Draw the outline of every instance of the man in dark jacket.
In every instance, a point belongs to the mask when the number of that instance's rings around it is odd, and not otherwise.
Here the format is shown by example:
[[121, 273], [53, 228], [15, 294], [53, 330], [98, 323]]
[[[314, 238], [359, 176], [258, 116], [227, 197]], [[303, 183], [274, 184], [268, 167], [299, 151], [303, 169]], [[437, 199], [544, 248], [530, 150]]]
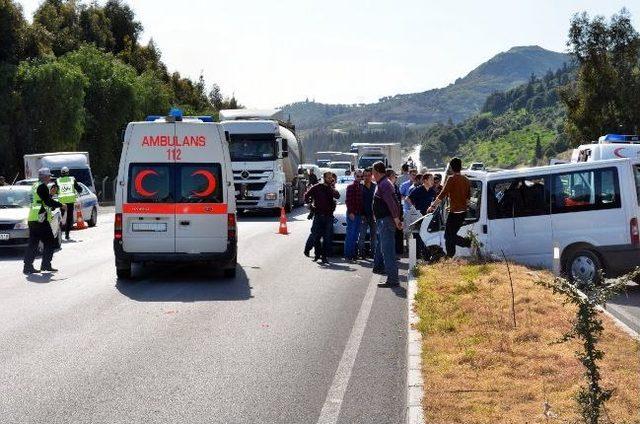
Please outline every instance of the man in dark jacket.
[[305, 203], [312, 203], [315, 211], [310, 235], [307, 240], [304, 250], [304, 255], [309, 256], [311, 249], [315, 247], [315, 260], [321, 259], [322, 264], [328, 264], [327, 257], [331, 250], [331, 242], [333, 227], [333, 213], [336, 206], [335, 199], [338, 199], [340, 196], [333, 186], [334, 184], [333, 177], [331, 172], [324, 172], [324, 181], [313, 186], [305, 193]]
[[345, 259], [350, 260], [355, 260], [357, 255], [357, 244], [359, 237], [360, 228], [363, 211], [362, 171], [359, 170], [355, 172], [355, 177], [353, 183], [346, 188], [346, 222], [347, 224], [344, 251]]
[[358, 246], [359, 256], [364, 259], [367, 255], [365, 248], [367, 230], [370, 234], [370, 245], [371, 255], [372, 257], [375, 248], [376, 236], [376, 231], [375, 222], [373, 214], [373, 200], [376, 184], [372, 179], [372, 172], [371, 168], [366, 168], [363, 173], [362, 193], [363, 199], [363, 213], [361, 219], [361, 224], [359, 232]]
[[29, 275], [40, 271], [34, 268], [33, 265], [38, 249], [40, 241], [43, 243], [43, 251], [41, 267], [41, 271], [57, 272], [57, 269], [53, 268], [51, 262], [53, 257], [55, 246], [55, 241], [51, 226], [51, 222], [53, 218], [52, 210], [56, 208], [66, 209], [64, 205], [52, 199], [51, 195], [49, 191], [48, 184], [51, 180], [51, 171], [47, 168], [42, 168], [38, 171], [39, 177], [39, 182], [35, 183], [32, 188], [32, 202], [30, 208], [28, 219], [29, 235], [29, 243], [25, 253], [23, 273]]
[[396, 257], [395, 246], [395, 236], [396, 230], [402, 230], [401, 217], [401, 212], [394, 184], [387, 177], [386, 168], [383, 162], [376, 162], [373, 167], [373, 175], [377, 182], [377, 186], [374, 194], [373, 209], [376, 222], [377, 232], [376, 246], [373, 272], [380, 274], [386, 273], [387, 279], [384, 284], [379, 284], [380, 287], [391, 287], [399, 285], [398, 265]]

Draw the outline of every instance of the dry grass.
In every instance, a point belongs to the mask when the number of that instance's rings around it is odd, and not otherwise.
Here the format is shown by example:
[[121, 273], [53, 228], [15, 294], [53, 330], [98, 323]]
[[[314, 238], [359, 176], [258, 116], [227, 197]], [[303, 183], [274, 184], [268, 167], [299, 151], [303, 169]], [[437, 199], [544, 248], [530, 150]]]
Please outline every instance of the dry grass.
[[[422, 268], [415, 306], [421, 320], [418, 326], [423, 335], [423, 372], [425, 383], [425, 398], [423, 402], [427, 422], [437, 424], [470, 423], [569, 423], [580, 421], [574, 396], [582, 382], [583, 370], [574, 353], [580, 347], [573, 341], [561, 344], [553, 344], [568, 330], [575, 311], [570, 305], [563, 306], [562, 299], [534, 283], [542, 279], [553, 279], [549, 273], [511, 265], [512, 276], [514, 281], [517, 328], [513, 328], [511, 316], [511, 298], [506, 264], [472, 265], [457, 261], [446, 261]], [[614, 387], [616, 391], [606, 408], [611, 423], [640, 423], [640, 345], [617, 328], [607, 317], [603, 317], [605, 329], [601, 344], [606, 357], [600, 362], [604, 388]], [[545, 402], [550, 408], [550, 415], [544, 417]]]

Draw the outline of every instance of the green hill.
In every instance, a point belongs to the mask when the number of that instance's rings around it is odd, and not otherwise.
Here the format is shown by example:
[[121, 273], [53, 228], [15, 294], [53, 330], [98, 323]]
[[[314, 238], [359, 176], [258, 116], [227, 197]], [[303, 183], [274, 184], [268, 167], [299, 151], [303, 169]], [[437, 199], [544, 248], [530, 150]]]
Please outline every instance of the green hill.
[[532, 74], [543, 75], [550, 70], [556, 70], [569, 60], [567, 55], [547, 50], [537, 46], [512, 47], [514, 48], [495, 56], [449, 86], [419, 93], [403, 94], [381, 98], [377, 103], [361, 105], [336, 105], [324, 104], [311, 101], [299, 102], [284, 106], [284, 110], [301, 129], [357, 125], [372, 121], [430, 124], [451, 120], [459, 122], [480, 111], [487, 97], [497, 91], [507, 90], [526, 82]]
[[481, 112], [457, 124], [439, 124], [430, 128], [423, 137], [421, 156], [423, 163], [433, 166], [439, 165], [448, 157], [455, 155], [461, 156], [465, 162], [480, 161], [490, 166], [505, 167], [513, 167], [519, 165], [540, 163], [567, 149], [569, 145], [563, 131], [566, 111], [559, 99], [559, 91], [574, 79], [574, 70], [564, 66], [555, 72], [548, 72], [541, 78], [532, 76], [528, 82], [510, 90], [494, 93], [487, 98]]

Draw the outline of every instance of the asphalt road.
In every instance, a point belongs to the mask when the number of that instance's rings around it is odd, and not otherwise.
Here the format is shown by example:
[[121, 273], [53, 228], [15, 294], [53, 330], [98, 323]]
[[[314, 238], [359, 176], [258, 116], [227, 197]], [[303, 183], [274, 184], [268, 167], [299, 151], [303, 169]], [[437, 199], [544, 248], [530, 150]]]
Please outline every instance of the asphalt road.
[[632, 283], [628, 284], [625, 292], [615, 297], [606, 305], [606, 309], [630, 328], [637, 333], [640, 333], [640, 285]]
[[[102, 214], [97, 228], [71, 233], [76, 242], [65, 243], [53, 260], [60, 272], [26, 277], [21, 274], [21, 252], [0, 250], [0, 423], [317, 423], [327, 405], [338, 409], [338, 423], [402, 423], [405, 410], [406, 278], [399, 289], [377, 288], [368, 263], [351, 264], [338, 261], [328, 267], [317, 265], [300, 253], [310, 225], [302, 210], [290, 215], [288, 236], [278, 235], [276, 218], [241, 217], [239, 224], [239, 261], [241, 268], [235, 280], [226, 280], [211, 270], [188, 266], [136, 268], [137, 283], [123, 283], [116, 280], [112, 250], [112, 213]], [[344, 396], [326, 400], [331, 388]], [[370, 314], [365, 307], [370, 297]]]

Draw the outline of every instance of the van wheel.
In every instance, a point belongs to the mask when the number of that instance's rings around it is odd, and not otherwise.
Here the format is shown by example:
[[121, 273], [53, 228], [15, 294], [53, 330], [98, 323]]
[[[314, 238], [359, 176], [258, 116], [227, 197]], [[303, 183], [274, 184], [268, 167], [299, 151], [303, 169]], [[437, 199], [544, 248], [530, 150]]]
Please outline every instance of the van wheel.
[[224, 269], [223, 274], [225, 278], [235, 278], [237, 273], [236, 268], [237, 268], [234, 264], [233, 268]]
[[591, 283], [600, 283], [600, 272], [604, 271], [603, 265], [599, 257], [594, 251], [586, 249], [582, 249], [574, 252], [567, 259], [565, 268], [565, 273], [573, 282], [586, 284]]
[[116, 270], [117, 278], [121, 280], [127, 280], [131, 279], [132, 275], [132, 264], [129, 262], [120, 262], [116, 263]]
[[97, 211], [95, 207], [92, 210], [90, 219], [89, 220], [87, 223], [89, 227], [95, 227], [97, 224]]

